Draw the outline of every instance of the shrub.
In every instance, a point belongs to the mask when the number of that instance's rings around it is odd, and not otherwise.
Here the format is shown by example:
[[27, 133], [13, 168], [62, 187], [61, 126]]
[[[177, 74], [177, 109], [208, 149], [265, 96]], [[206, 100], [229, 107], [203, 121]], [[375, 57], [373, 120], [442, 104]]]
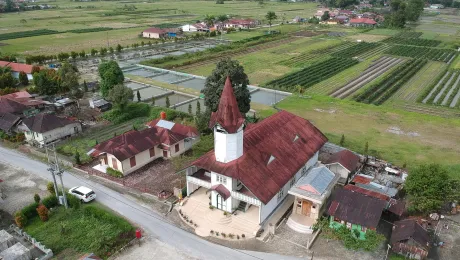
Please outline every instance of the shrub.
[[221, 234], [225, 239], [227, 235], [225, 235], [227, 234], [222, 232]]
[[110, 167], [108, 167], [106, 171], [107, 174], [114, 177], [121, 178], [124, 176], [123, 173]]
[[48, 182], [47, 185], [47, 189], [50, 194], [57, 195], [55, 194], [54, 183], [52, 182]]
[[37, 203], [39, 203], [41, 199], [39, 195], [37, 194], [35, 194], [34, 197], [34, 201]]
[[129, 103], [124, 110], [115, 109], [108, 111], [103, 114], [103, 118], [113, 123], [113, 124], [117, 124], [139, 117], [145, 117], [149, 116], [150, 112], [150, 107], [148, 104], [142, 103]]
[[245, 234], [242, 234], [242, 238], [245, 238]]
[[215, 207], [211, 205], [209, 205], [209, 209], [213, 210]]
[[214, 231], [212, 230], [209, 232], [212, 234], [214, 234]]
[[237, 237], [235, 238], [240, 239], [240, 236], [238, 235], [235, 236]]
[[84, 212], [85, 215], [89, 217], [93, 217], [97, 219], [102, 219], [106, 221], [106, 222], [110, 222], [112, 223], [118, 227], [120, 232], [133, 232], [134, 228], [129, 222], [124, 219], [111, 214], [100, 208], [98, 208], [94, 206], [87, 206], [83, 208]]
[[80, 154], [77, 150], [74, 156], [75, 163], [78, 165], [82, 165], [81, 164]]
[[70, 193], [68, 193], [66, 194], [68, 205], [69, 207], [75, 209], [79, 209], [81, 205], [81, 201], [75, 196]]
[[229, 238], [233, 239], [234, 235], [234, 234], [231, 233], [227, 236], [229, 236]]
[[48, 210], [42, 203], [41, 206], [40, 204], [36, 210], [40, 218], [43, 222], [47, 221], [49, 217], [48, 216]]
[[219, 236], [219, 232], [214, 233], [217, 235], [215, 236]]
[[27, 218], [21, 211], [17, 211], [19, 212], [16, 212], [15, 217], [15, 221], [16, 225], [20, 228], [23, 228], [27, 223]]
[[36, 210], [39, 205], [38, 203], [34, 202], [23, 208], [21, 211], [28, 219], [32, 219], [33, 217], [37, 216], [37, 212]]
[[48, 208], [48, 209], [53, 208], [59, 205], [59, 202], [57, 197], [53, 194], [47, 197], [43, 198], [42, 203], [42, 204]]

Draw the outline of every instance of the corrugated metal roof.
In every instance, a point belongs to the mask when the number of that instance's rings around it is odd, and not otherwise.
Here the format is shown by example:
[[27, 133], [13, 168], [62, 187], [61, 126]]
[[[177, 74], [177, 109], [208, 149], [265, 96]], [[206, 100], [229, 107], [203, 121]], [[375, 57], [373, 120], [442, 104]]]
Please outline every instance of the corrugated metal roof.
[[335, 174], [330, 171], [327, 167], [323, 166], [322, 167], [318, 167], [313, 169], [304, 177], [300, 179], [299, 180], [296, 184], [296, 186], [303, 190], [302, 186], [308, 185], [312, 187], [313, 189], [317, 191], [318, 194], [323, 194], [326, 190], [328, 186], [334, 178]]

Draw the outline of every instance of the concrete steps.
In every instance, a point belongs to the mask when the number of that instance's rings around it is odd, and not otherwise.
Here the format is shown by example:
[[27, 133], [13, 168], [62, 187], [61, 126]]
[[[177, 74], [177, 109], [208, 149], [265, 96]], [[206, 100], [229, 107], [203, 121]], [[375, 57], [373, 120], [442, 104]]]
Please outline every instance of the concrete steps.
[[313, 232], [313, 231], [312, 227], [305, 226], [296, 222], [290, 218], [288, 218], [288, 220], [286, 223], [286, 225], [295, 231], [299, 232], [300, 233], [312, 234]]
[[225, 216], [221, 218], [216, 222], [219, 224], [227, 225], [231, 223], [232, 221], [232, 216]]

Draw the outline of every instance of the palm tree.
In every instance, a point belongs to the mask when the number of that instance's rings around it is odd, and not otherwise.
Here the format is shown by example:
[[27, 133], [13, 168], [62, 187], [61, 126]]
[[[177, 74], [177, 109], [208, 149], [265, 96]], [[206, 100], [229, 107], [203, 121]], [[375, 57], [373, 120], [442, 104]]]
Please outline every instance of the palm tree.
[[215, 17], [212, 15], [206, 15], [204, 19], [204, 21], [208, 27], [210, 27], [214, 26]]
[[271, 32], [272, 21], [276, 19], [277, 19], [277, 14], [276, 16], [275, 12], [271, 11], [269, 11], [266, 15], [265, 17], [269, 24], [269, 32]]

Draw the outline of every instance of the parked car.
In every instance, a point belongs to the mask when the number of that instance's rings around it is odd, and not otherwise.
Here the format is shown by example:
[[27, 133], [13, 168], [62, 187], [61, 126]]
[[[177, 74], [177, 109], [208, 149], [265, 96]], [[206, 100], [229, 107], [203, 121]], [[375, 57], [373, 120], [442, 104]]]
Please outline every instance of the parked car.
[[69, 190], [69, 194], [70, 193], [78, 198], [83, 202], [88, 202], [95, 199], [96, 197], [96, 195], [94, 191], [86, 187], [82, 186], [77, 186], [79, 187], [74, 187]]

